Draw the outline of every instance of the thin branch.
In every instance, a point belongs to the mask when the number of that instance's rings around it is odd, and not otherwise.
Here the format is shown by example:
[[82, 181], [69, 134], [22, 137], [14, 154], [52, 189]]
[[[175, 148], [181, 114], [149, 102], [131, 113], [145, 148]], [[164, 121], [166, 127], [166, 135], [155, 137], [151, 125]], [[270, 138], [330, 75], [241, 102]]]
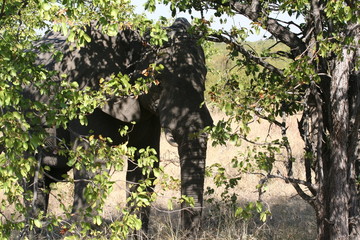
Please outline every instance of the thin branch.
[[44, 175], [49, 178], [57, 182], [64, 182], [62, 183], [72, 182], [76, 183], [77, 182], [93, 182], [93, 180], [89, 179], [82, 179], [66, 180], [61, 180], [52, 176], [48, 173], [47, 172], [43, 172]]
[[274, 124], [279, 127], [282, 127], [282, 123], [276, 120], [260, 114], [261, 113], [256, 113], [256, 115], [260, 118], [268, 121], [269, 122]]
[[322, 32], [323, 28], [323, 21], [321, 11], [322, 7], [322, 3], [321, 3], [317, 0], [311, 0], [311, 13], [314, 29], [314, 34], [317, 35]]
[[[312, 158], [313, 149], [310, 135], [309, 130], [310, 132], [310, 122], [309, 122], [311, 118], [310, 115], [310, 108], [309, 104], [310, 100], [310, 90], [309, 88], [305, 91], [304, 100], [304, 109], [302, 117], [300, 121], [298, 121], [298, 127], [300, 134], [302, 138], [305, 143], [305, 148], [304, 146], [305, 154], [304, 158], [305, 164], [305, 169], [306, 181], [310, 183], [312, 182], [312, 167], [311, 169], [312, 164], [313, 156]], [[313, 192], [314, 196], [317, 193]]]
[[291, 183], [295, 188], [297, 192], [302, 198], [310, 203], [314, 200], [314, 197], [307, 194], [301, 189], [299, 185], [303, 185], [308, 188], [311, 192], [314, 191], [316, 191], [317, 187], [315, 186], [314, 185], [302, 180], [290, 177], [286, 177], [281, 174], [280, 175], [279, 171], [277, 175], [271, 174], [256, 173], [252, 173], [252, 174], [259, 175], [263, 176], [265, 179], [281, 179], [285, 181], [287, 183]]
[[286, 105], [285, 107], [283, 102], [282, 107], [282, 115], [281, 132], [284, 143], [285, 148], [287, 153], [287, 159], [288, 159], [287, 163], [288, 177], [292, 177], [293, 173], [293, 169], [292, 171], [293, 165], [293, 160], [292, 151], [291, 147], [287, 138], [287, 134], [286, 119]]
[[6, 222], [9, 222], [10, 221], [5, 214], [1, 211], [0, 210], [0, 214], [4, 219], [5, 217]]
[[241, 139], [251, 144], [259, 146], [269, 146], [275, 144], [273, 143], [269, 143], [265, 142], [259, 143], [261, 142], [256, 142], [247, 138], [247, 137], [239, 135], [241, 136], [239, 136], [240, 138]]
[[311, 27], [307, 32], [307, 34], [303, 37], [303, 41], [306, 43], [308, 43], [310, 40], [313, 34], [315, 28], [313, 27]]
[[37, 200], [38, 196], [39, 182], [39, 174], [41, 166], [42, 158], [40, 153], [38, 156], [37, 162], [34, 173], [33, 190], [33, 197], [32, 202], [33, 210], [36, 211], [34, 208], [35, 208], [36, 204], [35, 204]]
[[17, 15], [18, 13], [19, 19], [19, 23], [17, 36], [19, 40], [21, 29], [21, 27], [23, 23], [22, 16], [20, 15], [22, 15], [21, 11], [26, 8], [28, 4], [28, 0], [24, 0], [23, 2], [22, 0], [22, 5], [19, 9]]
[[320, 186], [324, 186], [324, 165], [323, 167], [324, 162], [323, 155], [321, 151], [323, 150], [323, 137], [324, 131], [323, 110], [323, 106], [322, 108], [323, 103], [317, 88], [318, 87], [315, 82], [311, 82], [310, 88], [311, 92], [311, 93], [314, 97], [315, 101], [315, 107], [317, 115], [317, 129], [316, 144], [317, 144], [316, 148], [318, 151], [316, 152], [317, 162], [317, 167], [316, 171], [318, 182]]
[[267, 16], [260, 16], [261, 11], [260, 0], [253, 0], [250, 7], [249, 4], [243, 4], [240, 2], [232, 0], [228, 4], [233, 10], [238, 13], [247, 17], [251, 20], [255, 22], [261, 22], [265, 29], [282, 42], [291, 48], [292, 58], [294, 59], [306, 50], [305, 44], [297, 35], [292, 32], [287, 28], [279, 24], [278, 20], [271, 18]]
[[203, 207], [187, 207], [174, 210], [165, 210], [158, 208], [155, 204], [151, 204], [151, 207], [155, 209], [157, 211], [163, 213], [174, 213], [184, 211], [192, 211], [194, 209], [203, 209]]
[[270, 122], [267, 132], [267, 134], [265, 138], [266, 141], [268, 138], [270, 138], [271, 134], [270, 135], [272, 124], [274, 124]]
[[282, 42], [278, 41], [276, 41], [275, 43], [268, 48], [269, 50], [273, 48]]
[[297, 27], [298, 29], [302, 30], [301, 26], [292, 21], [285, 21], [278, 19], [277, 20], [277, 21], [288, 25], [289, 27], [289, 25], [293, 25]]
[[284, 74], [283, 71], [277, 68], [271, 64], [265, 61], [262, 60], [264, 59], [253, 55], [250, 51], [247, 50], [237, 42], [224, 36], [224, 35], [217, 34], [213, 34], [212, 36], [208, 38], [209, 41], [218, 42], [223, 42], [230, 45], [236, 50], [242, 54], [245, 58], [254, 62], [262, 66], [272, 72], [278, 75], [283, 77]]
[[6, 0], [3, 0], [3, 3], [1, 9], [0, 15], [0, 19], [4, 17], [3, 16], [5, 15], [5, 8]]

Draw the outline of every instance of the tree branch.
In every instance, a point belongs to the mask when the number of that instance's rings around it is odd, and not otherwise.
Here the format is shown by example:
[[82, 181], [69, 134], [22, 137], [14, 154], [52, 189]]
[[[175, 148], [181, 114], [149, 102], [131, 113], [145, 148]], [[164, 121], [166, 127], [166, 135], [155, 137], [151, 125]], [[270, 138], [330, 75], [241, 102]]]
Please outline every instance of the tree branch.
[[264, 24], [267, 31], [268, 31], [275, 37], [285, 44], [290, 47], [292, 55], [292, 59], [296, 59], [296, 56], [300, 55], [306, 50], [306, 46], [304, 42], [295, 34], [293, 33], [287, 28], [279, 24], [277, 20], [272, 18], [268, 18], [263, 24]]
[[[318, 199], [323, 197], [323, 191], [325, 178], [324, 173], [324, 165], [323, 152], [322, 154], [323, 148], [323, 137], [325, 126], [324, 127], [323, 114], [323, 103], [316, 84], [313, 80], [310, 84], [310, 94], [313, 96], [315, 104], [315, 112], [317, 116], [316, 119], [317, 123], [312, 123], [313, 126], [316, 126], [317, 129], [316, 136], [314, 136], [316, 147], [315, 145], [315, 149], [317, 149], [316, 156], [316, 162], [315, 173], [317, 181], [319, 185], [319, 189], [317, 193], [319, 195]], [[321, 203], [322, 199], [320, 199]]]
[[294, 25], [296, 27], [301, 30], [303, 28], [299, 27], [301, 26], [292, 21], [283, 21], [279, 19], [277, 19], [277, 21], [285, 24], [288, 26], [290, 25]]
[[5, 12], [5, 8], [6, 0], [3, 0], [3, 3], [1, 9], [0, 15], [0, 19], [3, 18]]
[[323, 27], [322, 24], [321, 7], [320, 5], [319, 7], [319, 1], [317, 0], [312, 0], [311, 3], [312, 13], [311, 15], [313, 19], [315, 35], [317, 35], [321, 32], [322, 32]]
[[306, 49], [306, 45], [297, 35], [293, 33], [287, 28], [283, 26], [276, 20], [267, 16], [263, 16], [260, 20], [260, 13], [262, 13], [261, 9], [261, 5], [259, 0], [252, 0], [250, 4], [243, 4], [240, 2], [233, 0], [224, 4], [218, 1], [218, 5], [226, 6], [230, 6], [232, 10], [239, 14], [243, 15], [247, 17], [251, 20], [255, 22], [260, 22], [264, 28], [268, 31], [275, 37], [285, 44], [290, 47], [292, 54], [292, 59], [294, 59], [299, 55], [303, 53]]
[[309, 189], [315, 192], [317, 187], [315, 186], [314, 185], [302, 180], [290, 177], [286, 177], [282, 175], [279, 172], [277, 175], [271, 174], [266, 174], [268, 175], [261, 173], [254, 173], [252, 174], [260, 175], [264, 176], [265, 179], [277, 179], [275, 178], [281, 179], [288, 183], [291, 183], [294, 187], [298, 193], [303, 199], [307, 201], [308, 201], [311, 205], [314, 200], [314, 197], [307, 194], [301, 189], [299, 185], [303, 185], [307, 187]]
[[262, 58], [255, 56], [247, 50], [237, 42], [232, 40], [230, 35], [230, 38], [228, 38], [223, 35], [218, 34], [214, 34], [209, 37], [208, 38], [209, 41], [218, 42], [223, 42], [230, 45], [236, 50], [242, 54], [245, 58], [254, 62], [258, 64], [272, 72], [278, 75], [283, 77], [284, 75], [283, 71], [277, 68], [271, 64], [263, 60]]
[[285, 103], [282, 103], [282, 115], [281, 132], [284, 146], [286, 150], [287, 156], [287, 162], [286, 166], [288, 173], [287, 173], [289, 178], [293, 176], [293, 159], [292, 150], [289, 142], [287, 137], [286, 116], [287, 112], [287, 108], [285, 105]]

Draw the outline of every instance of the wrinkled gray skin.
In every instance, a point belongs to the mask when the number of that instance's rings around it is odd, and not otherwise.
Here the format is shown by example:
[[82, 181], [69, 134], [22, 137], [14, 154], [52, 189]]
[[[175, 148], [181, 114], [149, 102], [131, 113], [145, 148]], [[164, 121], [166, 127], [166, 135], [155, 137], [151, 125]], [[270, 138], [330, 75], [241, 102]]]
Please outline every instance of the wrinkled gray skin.
[[[204, 53], [194, 37], [186, 31], [190, 25], [186, 19], [181, 18], [176, 20], [172, 26], [168, 28], [169, 42], [162, 47], [158, 55], [151, 51], [143, 44], [143, 40], [137, 32], [132, 30], [126, 30], [119, 32], [117, 36], [111, 37], [104, 35], [97, 29], [90, 27], [87, 33], [93, 40], [83, 48], [71, 50], [64, 37], [57, 33], [48, 33], [39, 43], [53, 43], [57, 49], [64, 53], [63, 61], [55, 63], [50, 53], [40, 53], [37, 64], [44, 64], [47, 69], [60, 71], [52, 80], [56, 81], [62, 73], [66, 73], [68, 81], [78, 81], [80, 88], [91, 85], [95, 90], [98, 86], [98, 80], [120, 72], [136, 76], [151, 63], [155, 62], [163, 64], [165, 68], [157, 78], [161, 84], [152, 86], [148, 94], [142, 95], [137, 99], [130, 97], [123, 99], [115, 96], [101, 109], [96, 109], [92, 114], [88, 115], [88, 126], [83, 126], [77, 121], [70, 122], [67, 130], [61, 129], [47, 129], [58, 138], [65, 139], [75, 150], [78, 145], [87, 145], [84, 141], [79, 140], [79, 136], [100, 135], [112, 138], [114, 146], [121, 143], [126, 139], [119, 137], [118, 129], [132, 121], [138, 122], [128, 136], [129, 145], [139, 149], [149, 146], [159, 152], [160, 128], [166, 129], [168, 138], [175, 140], [180, 158], [181, 166], [181, 194], [193, 197], [195, 201], [195, 207], [190, 209], [184, 203], [182, 207], [188, 209], [183, 211], [181, 217], [184, 229], [191, 229], [198, 226], [202, 212], [205, 162], [207, 143], [207, 137], [203, 134], [193, 137], [195, 133], [212, 124], [212, 119], [204, 103], [204, 96], [206, 71]], [[44, 193], [41, 189], [48, 188], [50, 183], [62, 179], [61, 175], [65, 174], [69, 169], [66, 164], [67, 159], [45, 150], [43, 155], [42, 164], [49, 165], [51, 169], [39, 183], [40, 187], [34, 204], [36, 209], [47, 210], [49, 194]], [[79, 180], [75, 185], [73, 212], [76, 213], [87, 206], [83, 192], [87, 183]], [[142, 177], [141, 170], [129, 162], [126, 180], [132, 182], [138, 182]], [[47, 102], [53, 100], [48, 96], [41, 96], [33, 88], [27, 87], [25, 95], [36, 100]], [[74, 169], [74, 179], [88, 179], [92, 177], [90, 173]], [[143, 227], [147, 231], [149, 209], [145, 209], [142, 215]]]

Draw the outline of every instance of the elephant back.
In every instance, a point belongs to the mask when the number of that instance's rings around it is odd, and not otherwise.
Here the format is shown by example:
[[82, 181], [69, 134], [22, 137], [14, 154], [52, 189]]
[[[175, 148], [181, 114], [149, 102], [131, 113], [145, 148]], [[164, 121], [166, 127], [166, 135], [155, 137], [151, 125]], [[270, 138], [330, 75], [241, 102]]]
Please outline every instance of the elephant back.
[[[128, 74], [132, 72], [135, 64], [141, 57], [142, 46], [142, 40], [138, 32], [127, 28], [121, 31], [115, 36], [109, 36], [105, 34], [96, 22], [92, 22], [86, 29], [86, 34], [90, 37], [91, 41], [80, 48], [74, 43], [67, 41], [67, 37], [58, 32], [50, 31], [41, 39], [34, 43], [35, 48], [33, 51], [37, 53], [36, 65], [42, 65], [47, 71], [55, 71], [57, 72], [45, 81], [53, 81], [50, 92], [55, 93], [60, 91], [61, 81], [76, 82], [78, 83], [80, 90], [89, 87], [94, 90], [99, 90], [99, 80], [102, 78], [106, 79], [119, 73]], [[52, 100], [52, 96], [47, 94], [42, 96], [34, 83], [24, 87], [24, 95], [30, 99], [46, 103]], [[39, 50], [43, 44], [49, 45], [51, 50], [43, 52]], [[63, 57], [59, 60], [59, 54]]]

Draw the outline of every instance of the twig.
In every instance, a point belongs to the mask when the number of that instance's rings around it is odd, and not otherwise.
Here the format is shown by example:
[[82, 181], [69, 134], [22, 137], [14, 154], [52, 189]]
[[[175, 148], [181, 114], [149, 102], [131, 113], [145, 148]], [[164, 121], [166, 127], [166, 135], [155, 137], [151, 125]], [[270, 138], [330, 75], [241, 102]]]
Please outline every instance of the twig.
[[175, 210], [163, 210], [157, 207], [152, 204], [151, 203], [151, 207], [155, 209], [156, 211], [164, 213], [173, 213], [180, 212], [185, 210], [190, 211], [194, 209], [203, 209], [203, 207], [190, 207], [182, 208]]
[[300, 29], [301, 30], [302, 30], [301, 26], [292, 21], [284, 21], [279, 19], [275, 19], [279, 22], [284, 23], [288, 25], [289, 27], [289, 25], [293, 25]]
[[254, 145], [263, 146], [268, 146], [273, 144], [274, 143], [260, 142], [256, 142], [252, 140], [251, 140], [246, 137], [240, 135], [239, 137], [245, 141]]
[[271, 133], [270, 135], [272, 124], [274, 123], [270, 122], [267, 132], [267, 134], [265, 138], [265, 142], [268, 138], [270, 138]]
[[9, 220], [6, 216], [2, 211], [0, 211], [0, 215], [7, 220], [5, 221], [8, 222], [9, 222]]
[[212, 34], [208, 39], [209, 41], [218, 42], [223, 42], [230, 45], [239, 52], [247, 59], [252, 61], [262, 66], [272, 72], [282, 77], [284, 76], [284, 75], [283, 71], [277, 68], [271, 64], [262, 60], [264, 59], [256, 56], [255, 56], [247, 50], [237, 42], [231, 38], [231, 34], [228, 38], [220, 34]]
[[287, 154], [287, 159], [288, 159], [287, 163], [288, 177], [291, 177], [293, 174], [292, 168], [293, 166], [293, 162], [292, 150], [287, 137], [286, 117], [286, 108], [285, 103], [282, 103], [282, 115], [281, 132], [283, 141]]
[[33, 188], [33, 192], [32, 207], [34, 212], [36, 212], [36, 209], [34, 209], [36, 205], [35, 203], [38, 197], [38, 190], [39, 186], [38, 182], [39, 178], [39, 172], [41, 167], [42, 157], [41, 159], [41, 154], [39, 154], [38, 157], [36, 166], [34, 174]]
[[[314, 185], [303, 180], [291, 177], [286, 177], [279, 173], [279, 171], [277, 175], [271, 174], [269, 174], [259, 173], [254, 172], [250, 174], [260, 175], [264, 177], [266, 179], [281, 179], [285, 181], [287, 183], [296, 184], [297, 186], [302, 185], [303, 185], [309, 189], [310, 190], [316, 191], [317, 190], [317, 186]], [[306, 200], [313, 200], [313, 197], [310, 196], [303, 192], [302, 188], [301, 191], [301, 193], [297, 193]], [[264, 179], [263, 181], [265, 181]]]
[[49, 178], [57, 182], [65, 182], [63, 183], [70, 182], [75, 182], [73, 183], [80, 182], [93, 182], [93, 180], [89, 179], [73, 179], [72, 181], [70, 180], [61, 180], [54, 177], [49, 174], [50, 173], [44, 172], [44, 175]]
[[269, 50], [273, 48], [277, 45], [281, 43], [281, 41], [277, 41], [267, 49], [269, 49]]
[[0, 20], [4, 15], [5, 7], [6, 1], [7, 0], [3, 0], [3, 3], [1, 9], [0, 16]]
[[28, 0], [24, 0], [23, 2], [22, 0], [22, 5], [19, 9], [17, 15], [18, 13], [19, 19], [19, 23], [17, 36], [18, 40], [20, 36], [21, 27], [23, 23], [23, 21], [21, 16], [21, 14], [22, 16], [21, 11], [26, 8], [28, 4]]
[[258, 117], [268, 121], [269, 122], [274, 124], [278, 126], [279, 127], [283, 126], [282, 125], [282, 123], [274, 119], [270, 119], [269, 117], [259, 114], [261, 113], [256, 113], [256, 114]]

